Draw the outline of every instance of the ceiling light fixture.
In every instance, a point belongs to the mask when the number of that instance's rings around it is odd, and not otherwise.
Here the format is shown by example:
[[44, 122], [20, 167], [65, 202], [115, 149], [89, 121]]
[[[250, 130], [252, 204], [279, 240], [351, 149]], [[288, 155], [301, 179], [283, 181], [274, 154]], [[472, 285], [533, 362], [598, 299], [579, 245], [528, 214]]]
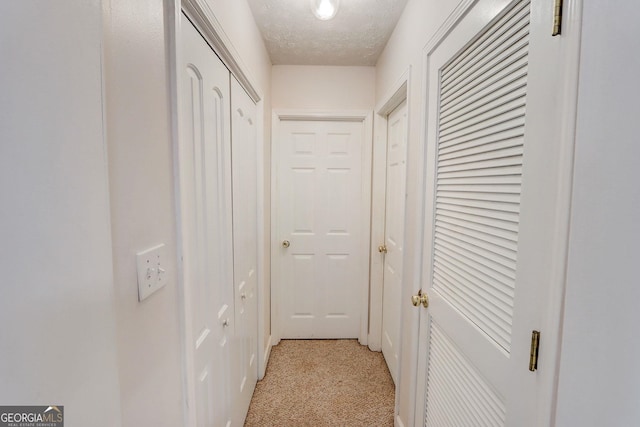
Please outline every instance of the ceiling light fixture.
[[314, 14], [318, 19], [323, 20], [328, 20], [333, 18], [336, 14], [338, 10], [339, 4], [339, 0], [310, 0], [311, 8]]

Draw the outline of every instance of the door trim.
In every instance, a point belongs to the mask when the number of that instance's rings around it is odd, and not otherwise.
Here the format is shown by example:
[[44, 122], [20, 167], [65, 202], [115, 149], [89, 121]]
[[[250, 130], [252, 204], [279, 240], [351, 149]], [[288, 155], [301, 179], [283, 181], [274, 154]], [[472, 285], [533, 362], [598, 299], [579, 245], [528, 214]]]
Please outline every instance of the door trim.
[[[277, 144], [281, 121], [329, 121], [360, 122], [363, 126], [363, 168], [362, 172], [363, 184], [369, 190], [363, 191], [364, 197], [364, 205], [367, 209], [362, 212], [361, 218], [366, 230], [370, 231], [371, 177], [373, 131], [372, 127], [373, 119], [372, 111], [364, 110], [338, 110], [334, 111], [320, 110], [290, 109], [273, 109], [272, 114], [272, 126], [271, 149], [272, 156], [271, 169], [271, 254], [277, 254], [280, 249], [277, 206], [278, 202], [278, 167], [279, 157], [272, 153], [277, 153]], [[283, 320], [279, 302], [281, 298], [282, 287], [279, 285], [280, 275], [279, 267], [275, 256], [271, 256], [271, 279], [271, 319], [272, 323], [271, 328], [272, 344], [276, 345], [280, 342], [282, 329], [281, 324]], [[358, 339], [360, 344], [367, 345], [369, 324], [369, 277], [367, 277], [366, 284], [360, 292], [361, 308], [360, 332]], [[371, 239], [370, 233], [364, 232], [360, 248], [367, 254]], [[363, 271], [369, 272], [369, 264]]]
[[181, 3], [181, 9], [198, 30], [229, 70], [236, 78], [255, 103], [257, 103], [263, 98], [255, 83], [255, 79], [248, 73], [248, 68], [241, 58], [223, 29], [212, 10], [204, 0], [176, 0], [176, 4]]
[[[562, 153], [559, 163], [558, 200], [555, 216], [555, 227], [557, 239], [550, 243], [550, 249], [556, 261], [550, 268], [553, 282], [549, 289], [546, 315], [540, 327], [544, 332], [546, 345], [541, 346], [539, 359], [544, 361], [545, 369], [538, 372], [541, 384], [539, 393], [540, 411], [537, 426], [555, 425], [557, 397], [565, 300], [566, 279], [573, 180], [575, 129], [577, 115], [578, 79], [580, 64], [580, 53], [583, 0], [565, 0], [563, 7], [563, 25], [561, 37], [565, 39], [562, 56], [563, 61], [557, 75], [562, 84], [563, 90], [558, 97], [563, 116], [561, 133]], [[424, 188], [424, 177], [426, 173], [426, 144], [428, 125], [427, 121], [429, 88], [428, 72], [430, 56], [438, 46], [477, 1], [463, 0], [449, 16], [423, 49], [422, 71], [421, 128], [420, 142], [419, 175], [422, 180], [420, 188]], [[412, 309], [411, 314], [412, 335], [420, 345], [415, 345], [414, 363], [407, 367], [413, 380], [410, 407], [415, 409], [409, 416], [408, 425], [424, 425], [424, 402], [425, 390], [417, 379], [426, 377], [425, 364], [419, 364], [420, 358], [428, 355], [427, 339], [420, 339], [429, 332], [420, 329], [419, 310]], [[418, 196], [418, 204], [421, 208], [416, 231], [424, 237], [424, 225], [428, 208], [425, 204], [424, 190]], [[422, 271], [422, 258], [415, 268], [414, 274], [418, 279], [415, 291], [421, 288], [427, 272]], [[416, 250], [422, 253], [425, 242], [419, 238]]]

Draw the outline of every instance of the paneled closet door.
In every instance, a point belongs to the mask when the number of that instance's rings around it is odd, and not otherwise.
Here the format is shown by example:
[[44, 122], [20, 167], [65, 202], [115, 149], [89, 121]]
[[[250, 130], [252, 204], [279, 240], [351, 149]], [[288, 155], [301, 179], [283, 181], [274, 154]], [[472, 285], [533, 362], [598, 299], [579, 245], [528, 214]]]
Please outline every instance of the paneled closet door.
[[382, 352], [389, 368], [393, 381], [397, 384], [399, 364], [399, 353], [402, 281], [402, 275], [404, 251], [404, 224], [406, 181], [407, 127], [407, 104], [406, 99], [388, 115], [387, 144], [385, 230], [384, 248], [381, 252], [384, 257], [382, 341]]
[[235, 334], [232, 344], [232, 375], [233, 425], [242, 425], [244, 421], [257, 380], [257, 342], [258, 338], [257, 313], [257, 269], [258, 257], [257, 224], [258, 215], [257, 196], [257, 153], [256, 106], [234, 77], [231, 77], [232, 164], [233, 186], [233, 232], [234, 282]]
[[230, 103], [229, 72], [187, 18], [183, 16], [181, 24], [182, 55], [179, 73], [180, 136], [178, 145], [180, 218], [179, 223], [182, 238], [183, 280], [185, 305], [187, 388], [189, 407], [189, 419], [199, 427], [226, 426], [231, 424], [232, 396], [229, 392], [230, 376], [230, 349], [234, 324], [231, 258], [231, 238]]

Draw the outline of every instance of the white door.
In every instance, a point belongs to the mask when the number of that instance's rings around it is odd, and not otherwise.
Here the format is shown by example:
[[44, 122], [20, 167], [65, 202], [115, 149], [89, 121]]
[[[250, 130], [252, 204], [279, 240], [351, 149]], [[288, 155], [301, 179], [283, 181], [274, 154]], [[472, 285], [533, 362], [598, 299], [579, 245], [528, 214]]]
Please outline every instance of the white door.
[[[556, 261], [552, 249], [558, 236], [554, 235], [558, 217], [559, 160], [561, 156], [557, 93], [561, 93], [557, 75], [562, 37], [551, 37], [552, 8], [548, 1], [526, 1], [480, 0], [469, 10], [428, 56], [428, 92], [424, 259], [422, 288], [430, 298], [429, 309], [420, 308], [420, 344], [416, 425], [437, 426], [520, 426], [549, 425], [548, 403], [541, 399], [553, 371], [541, 361], [539, 370], [529, 371], [531, 332], [545, 326], [547, 298]], [[541, 330], [542, 346], [554, 346], [553, 342], [544, 343], [545, 330]]]
[[231, 82], [233, 207], [233, 242], [235, 333], [232, 345], [233, 362], [232, 373], [233, 425], [243, 425], [257, 379], [257, 260], [258, 254], [257, 237], [257, 151], [256, 106], [233, 76]]
[[363, 163], [370, 146], [364, 144], [363, 122], [333, 121], [310, 121], [282, 120], [280, 124], [274, 152], [277, 156], [277, 205], [276, 212], [278, 248], [273, 254], [279, 277], [278, 305], [281, 315], [280, 338], [356, 338], [360, 336], [363, 289], [367, 286], [369, 233], [368, 210], [368, 195], [370, 191], [370, 177], [365, 174], [367, 169]]
[[389, 114], [387, 122], [387, 150], [386, 183], [385, 232], [385, 241], [383, 253], [384, 258], [383, 289], [382, 346], [382, 351], [394, 382], [396, 382], [399, 361], [398, 357], [400, 329], [401, 287], [402, 281], [405, 201], [407, 134], [407, 105], [406, 100]]
[[230, 263], [231, 194], [230, 190], [229, 72], [184, 15], [182, 21], [182, 57], [180, 75], [180, 111], [179, 168], [180, 209], [187, 345], [187, 372], [188, 393], [190, 416], [198, 427], [225, 426], [231, 423], [229, 383], [230, 345], [234, 320], [233, 313], [233, 290]]

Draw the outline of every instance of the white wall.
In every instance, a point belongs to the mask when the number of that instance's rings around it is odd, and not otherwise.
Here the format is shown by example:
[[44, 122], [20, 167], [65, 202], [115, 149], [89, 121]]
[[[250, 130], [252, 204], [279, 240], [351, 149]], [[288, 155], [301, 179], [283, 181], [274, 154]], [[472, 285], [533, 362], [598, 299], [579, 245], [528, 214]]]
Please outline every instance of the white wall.
[[640, 425], [640, 334], [637, 329], [640, 324], [640, 279], [638, 275], [640, 256], [640, 148], [637, 121], [640, 116], [639, 93], [640, 57], [635, 54], [639, 37], [637, 18], [640, 14], [640, 4], [633, 0], [618, 1], [612, 9], [610, 2], [602, 0], [584, 1], [573, 197], [565, 311], [557, 415], [557, 426], [625, 426]]
[[277, 109], [305, 109], [338, 110], [359, 109], [372, 110], [375, 103], [375, 67], [317, 66], [301, 66], [277, 65], [272, 67], [272, 108]]
[[[183, 407], [180, 305], [176, 266], [176, 231], [173, 183], [173, 167], [168, 68], [164, 8], [163, 0], [109, 0], [104, 2], [105, 78], [106, 118], [108, 147], [114, 268], [114, 281], [118, 326], [118, 355], [123, 421], [124, 426], [148, 425], [163, 426], [182, 425]], [[167, 247], [166, 273], [169, 284], [142, 302], [138, 303], [136, 253], [163, 242]]]
[[[422, 201], [421, 194], [423, 185], [422, 176], [418, 173], [423, 154], [421, 144], [423, 100], [423, 76], [425, 72], [423, 65], [423, 48], [458, 3], [458, 0], [409, 0], [396, 28], [377, 63], [376, 70], [376, 106], [388, 101], [385, 97], [391, 96], [393, 87], [407, 69], [411, 66], [411, 79], [408, 96], [408, 115], [409, 119], [407, 167], [407, 184], [405, 246], [407, 253], [414, 255], [406, 257], [403, 272], [402, 301], [410, 302], [410, 296], [420, 289], [417, 277], [421, 260], [421, 224]], [[415, 387], [416, 366], [417, 362], [418, 320], [419, 311], [405, 303], [403, 309], [401, 329], [402, 333], [401, 366], [397, 388], [400, 420], [406, 426], [412, 425], [414, 404], [412, 397]]]
[[65, 406], [66, 426], [121, 426], [116, 346], [106, 149], [103, 136], [101, 41], [101, 2], [97, 0], [69, 0], [64, 2], [0, 2], [0, 86], [2, 90], [0, 101], [0, 269], [0, 400], [2, 404], [56, 404]]

